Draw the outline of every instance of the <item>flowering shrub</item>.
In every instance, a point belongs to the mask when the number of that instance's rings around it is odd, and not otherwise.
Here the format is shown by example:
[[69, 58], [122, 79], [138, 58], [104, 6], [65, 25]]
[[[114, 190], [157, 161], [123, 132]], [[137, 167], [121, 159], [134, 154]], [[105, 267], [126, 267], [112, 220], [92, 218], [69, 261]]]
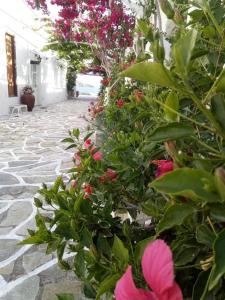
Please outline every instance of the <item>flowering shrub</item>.
[[[134, 17], [131, 11], [123, 5], [122, 0], [107, 1], [109, 0], [94, 0], [90, 1], [80, 0], [70, 1], [52, 0], [51, 4], [59, 6], [59, 18], [54, 22], [53, 29], [55, 36], [66, 41], [72, 41], [80, 43], [87, 43], [92, 45], [93, 55], [97, 56], [105, 70], [109, 74], [114, 63], [120, 61], [124, 58], [125, 49], [132, 46], [133, 42], [133, 31], [135, 23]], [[46, 0], [27, 0], [28, 4], [33, 8], [41, 7], [46, 12], [48, 4]]]
[[[129, 82], [124, 80], [118, 81], [111, 92], [109, 103], [97, 117], [96, 124], [102, 132], [102, 145], [94, 145], [92, 136], [81, 137], [78, 130], [73, 130], [64, 142], [68, 142], [70, 148], [75, 148], [74, 167], [70, 170], [71, 176], [70, 183], [65, 184], [60, 176], [52, 188], [44, 185], [35, 201], [40, 213], [36, 217], [37, 227], [23, 243], [48, 244], [48, 253], [57, 250], [59, 264], [66, 269], [73, 269], [76, 274], [84, 283], [84, 292], [89, 298], [100, 299], [104, 293], [107, 299], [111, 299], [115, 293], [116, 299], [162, 299], [223, 300], [225, 296], [224, 280], [225, 272], [225, 231], [224, 227], [225, 217], [224, 203], [225, 199], [225, 126], [224, 65], [225, 61], [223, 37], [224, 17], [224, 7], [220, 1], [198, 1], [188, 4], [178, 0], [171, 5], [166, 1], [160, 1], [163, 11], [177, 24], [172, 36], [166, 36], [171, 46], [170, 60], [165, 61], [163, 48], [160, 42], [160, 32], [144, 20], [138, 23], [143, 43], [151, 42], [151, 54], [154, 60], [150, 61], [137, 57], [137, 62], [128, 67], [120, 76], [132, 78]], [[72, 262], [63, 260], [63, 253], [68, 251], [76, 253]], [[51, 213], [47, 218], [41, 209], [48, 209], [51, 205]], [[93, 158], [97, 152], [97, 159]]]

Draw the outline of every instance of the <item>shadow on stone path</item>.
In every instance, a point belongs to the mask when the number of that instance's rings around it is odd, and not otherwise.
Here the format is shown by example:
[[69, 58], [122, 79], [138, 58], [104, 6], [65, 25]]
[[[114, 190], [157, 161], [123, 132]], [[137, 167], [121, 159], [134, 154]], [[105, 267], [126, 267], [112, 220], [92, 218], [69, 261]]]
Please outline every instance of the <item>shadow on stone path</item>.
[[84, 118], [87, 113], [90, 98], [88, 99], [71, 100], [56, 104], [47, 108], [37, 108], [31, 113], [27, 113], [19, 117], [12, 117], [6, 120], [0, 120], [0, 300], [57, 300], [55, 294], [62, 292], [73, 292], [76, 296], [76, 300], [83, 300], [80, 281], [75, 280], [74, 274], [61, 271], [57, 265], [54, 255], [45, 255], [45, 246], [17, 246], [18, 242], [24, 239], [27, 233], [26, 229], [35, 227], [34, 217], [37, 209], [33, 204], [33, 197], [42, 182], [51, 184], [57, 176], [65, 172], [71, 165], [72, 153], [64, 150], [65, 144], [60, 143], [61, 139], [65, 138], [69, 129], [78, 127], [83, 133], [88, 125]]

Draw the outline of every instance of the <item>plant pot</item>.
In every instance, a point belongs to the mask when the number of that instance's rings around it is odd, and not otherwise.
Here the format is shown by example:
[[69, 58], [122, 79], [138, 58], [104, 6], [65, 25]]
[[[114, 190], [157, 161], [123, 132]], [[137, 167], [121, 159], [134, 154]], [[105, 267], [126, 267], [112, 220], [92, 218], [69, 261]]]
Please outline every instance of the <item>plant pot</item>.
[[22, 104], [26, 104], [27, 106], [28, 111], [32, 111], [34, 106], [35, 100], [35, 98], [33, 94], [25, 94], [21, 95], [21, 102]]

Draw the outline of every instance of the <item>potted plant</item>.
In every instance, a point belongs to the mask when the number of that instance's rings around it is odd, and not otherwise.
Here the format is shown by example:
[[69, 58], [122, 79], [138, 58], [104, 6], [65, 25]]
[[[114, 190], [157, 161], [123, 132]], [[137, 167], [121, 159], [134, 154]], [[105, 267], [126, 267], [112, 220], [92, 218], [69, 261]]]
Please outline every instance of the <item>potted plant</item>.
[[28, 86], [28, 85], [24, 87], [23, 88], [21, 92], [21, 102], [22, 104], [26, 104], [27, 106], [28, 111], [32, 111], [34, 106], [35, 100], [34, 94], [33, 96], [34, 91], [31, 86]]

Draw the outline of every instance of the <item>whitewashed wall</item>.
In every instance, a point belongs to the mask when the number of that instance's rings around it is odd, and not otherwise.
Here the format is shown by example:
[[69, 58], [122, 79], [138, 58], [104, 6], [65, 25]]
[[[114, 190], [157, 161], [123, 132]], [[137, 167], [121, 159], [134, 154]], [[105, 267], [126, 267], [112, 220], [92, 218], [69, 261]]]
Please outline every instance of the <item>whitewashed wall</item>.
[[[53, 53], [49, 52], [41, 52], [42, 47], [47, 43], [47, 37], [43, 30], [38, 28], [39, 24], [35, 19], [42, 17], [28, 7], [24, 0], [8, 0], [6, 1], [0, 1], [0, 115], [7, 115], [9, 112], [9, 106], [20, 103], [20, 91], [23, 86], [27, 84], [32, 85], [34, 82], [32, 74], [32, 67], [30, 63], [35, 57], [35, 53], [40, 55], [42, 58], [41, 63], [37, 67], [37, 87], [35, 87], [36, 105], [41, 105], [45, 106], [52, 103], [62, 101], [66, 99], [66, 65], [62, 62], [58, 62]], [[11, 34], [15, 37], [16, 53], [17, 84], [18, 90], [18, 97], [8, 97], [7, 69], [6, 60], [5, 37], [5, 33]]]

